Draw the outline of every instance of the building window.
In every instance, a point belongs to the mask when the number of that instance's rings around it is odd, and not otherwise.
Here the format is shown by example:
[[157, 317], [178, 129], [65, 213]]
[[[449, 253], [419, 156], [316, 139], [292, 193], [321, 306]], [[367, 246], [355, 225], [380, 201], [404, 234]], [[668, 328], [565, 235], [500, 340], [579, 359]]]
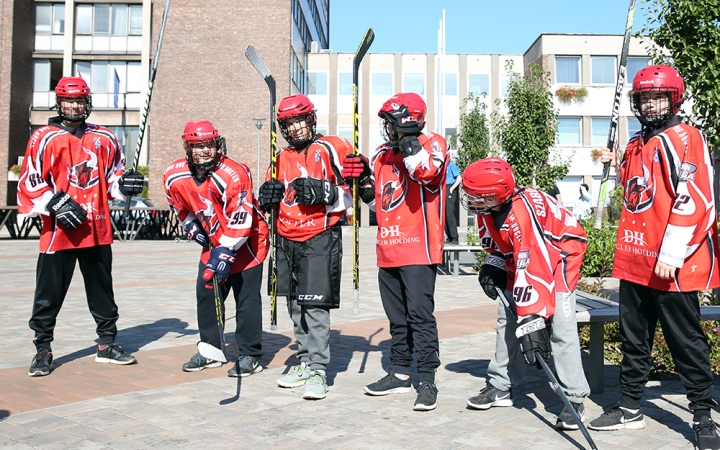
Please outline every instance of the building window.
[[327, 90], [328, 74], [325, 72], [308, 72], [308, 95], [327, 95]]
[[377, 72], [371, 74], [371, 94], [374, 95], [391, 96], [393, 93], [393, 73], [381, 73]]
[[[451, 128], [445, 128], [445, 138], [449, 146], [451, 145], [451, 140], [452, 142], [453, 138], [457, 136], [457, 130], [456, 126]], [[453, 147], [452, 150], [456, 150]]]
[[53, 34], [64, 34], [64, 26], [65, 4], [36, 4], [36, 34], [48, 35]]
[[558, 145], [577, 145], [581, 144], [581, 118], [566, 118], [558, 118]]
[[305, 71], [297, 56], [295, 52], [291, 48], [291, 76], [293, 81], [298, 89], [299, 93], [305, 93]]
[[490, 92], [489, 87], [489, 74], [469, 74], [468, 81], [468, 92], [478, 97], [484, 95], [489, 95]]
[[555, 57], [556, 83], [573, 83], [580, 84], [580, 57]]
[[34, 67], [33, 90], [33, 107], [43, 109], [51, 107], [55, 104], [55, 98], [54, 89], [62, 76], [62, 67], [63, 63], [62, 59], [39, 59], [33, 61]]
[[142, 5], [112, 4], [79, 4], [76, 8], [76, 31], [78, 35], [102, 35], [125, 36], [131, 35], [138, 36], [142, 35]]
[[403, 76], [403, 92], [413, 92], [419, 95], [425, 95], [425, 77], [423, 73], [404, 73]]
[[630, 117], [627, 118], [628, 140], [629, 140], [638, 132], [641, 130], [641, 125], [638, 119]]
[[625, 85], [631, 86], [635, 76], [639, 70], [649, 65], [650, 65], [650, 58], [628, 58], [626, 68], [626, 76]]
[[500, 85], [501, 91], [500, 96], [503, 98], [507, 97], [509, 88], [510, 75], [506, 73], [500, 75]]
[[353, 95], [353, 91], [352, 72], [339, 72], [338, 77], [339, 82], [338, 83], [338, 95]]
[[609, 131], [610, 124], [611, 120], [608, 118], [592, 118], [591, 122], [592, 132], [591, 145], [606, 145]]
[[[140, 92], [142, 85], [141, 65], [139, 61], [76, 61], [74, 75], [82, 77], [90, 86], [93, 97], [93, 108], [114, 108], [116, 93], [118, 97], [118, 108], [129, 108], [133, 109], [141, 107]], [[117, 93], [115, 91], [115, 76], [116, 72], [119, 82]]]
[[457, 74], [445, 74], [445, 85], [444, 94], [447, 96], [457, 96]]
[[353, 142], [353, 127], [351, 126], [338, 126], [338, 136], [342, 137], [346, 139], [352, 144]]
[[615, 62], [616, 58], [613, 56], [591, 56], [592, 73], [591, 80], [593, 84], [615, 84], [615, 71], [616, 73]]

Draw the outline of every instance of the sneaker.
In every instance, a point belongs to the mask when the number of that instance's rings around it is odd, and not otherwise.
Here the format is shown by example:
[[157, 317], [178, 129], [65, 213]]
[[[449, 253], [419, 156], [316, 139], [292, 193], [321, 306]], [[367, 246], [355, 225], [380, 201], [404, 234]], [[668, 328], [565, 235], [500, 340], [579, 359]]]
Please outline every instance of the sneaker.
[[693, 429], [695, 433], [697, 446], [698, 450], [720, 450], [720, 438], [717, 433], [716, 425], [711, 417], [704, 417], [698, 422], [693, 422]]
[[438, 391], [436, 387], [433, 383], [421, 383], [417, 391], [418, 394], [412, 410], [419, 411], [427, 411], [434, 410], [437, 406], [437, 397]]
[[36, 354], [33, 359], [29, 370], [28, 375], [32, 377], [44, 376], [49, 375], [52, 369], [53, 356], [51, 352], [45, 349], [40, 349]]
[[136, 363], [137, 361], [133, 356], [123, 350], [120, 346], [114, 344], [110, 344], [103, 348], [98, 344], [98, 350], [96, 355], [95, 362], [102, 363], [107, 363], [119, 365], [127, 365]]
[[451, 245], [459, 245], [459, 241], [457, 240], [450, 240], [449, 243]]
[[182, 365], [182, 370], [186, 372], [195, 372], [204, 370], [206, 368], [215, 368], [219, 367], [223, 364], [219, 361], [212, 360], [204, 357], [198, 352], [191, 358], [189, 362]]
[[252, 374], [261, 372], [263, 368], [259, 363], [258, 359], [252, 356], [244, 355], [239, 357], [235, 364], [233, 366], [228, 372], [228, 377], [246, 377], [252, 375]]
[[587, 428], [600, 431], [605, 431], [623, 429], [643, 429], [645, 426], [644, 417], [640, 408], [633, 410], [628, 409], [618, 404], [605, 412], [598, 418], [590, 422]]
[[303, 395], [303, 399], [325, 399], [328, 388], [326, 378], [326, 374], [324, 370], [316, 370], [314, 371], [310, 371], [310, 375], [307, 379], [305, 391]]
[[[557, 429], [568, 430], [577, 430], [580, 428], [573, 418], [568, 409], [564, 406], [560, 414], [558, 415], [556, 425], [555, 425]], [[577, 403], [571, 402], [571, 404], [575, 410], [581, 422], [585, 423], [585, 409], [583, 403]]]
[[508, 407], [513, 406], [512, 390], [504, 391], [497, 389], [488, 383], [484, 389], [480, 391], [478, 395], [467, 400], [467, 405], [470, 407], [475, 409], [484, 410], [488, 409], [494, 406], [501, 407]]
[[402, 380], [396, 377], [394, 373], [390, 373], [378, 381], [370, 384], [364, 387], [364, 392], [370, 395], [381, 396], [396, 393], [407, 393], [411, 392], [411, 380], [409, 376], [407, 380]]
[[288, 374], [278, 379], [277, 382], [278, 386], [286, 388], [293, 388], [305, 385], [308, 379], [311, 375], [312, 371], [307, 368], [307, 364], [303, 361], [301, 364], [293, 367]]

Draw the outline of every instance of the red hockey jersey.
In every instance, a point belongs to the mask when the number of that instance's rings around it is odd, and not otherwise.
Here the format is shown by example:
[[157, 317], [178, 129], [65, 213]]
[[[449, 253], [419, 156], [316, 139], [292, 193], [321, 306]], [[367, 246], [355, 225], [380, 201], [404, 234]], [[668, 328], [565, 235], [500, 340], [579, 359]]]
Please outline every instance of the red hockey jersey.
[[[180, 221], [184, 224], [198, 219], [214, 246], [223, 246], [236, 250], [237, 256], [230, 273], [237, 273], [263, 263], [268, 253], [268, 225], [253, 193], [250, 170], [245, 164], [239, 163], [225, 156], [221, 156], [218, 167], [210, 172], [203, 182], [199, 183], [193, 178], [186, 159], [178, 159], [165, 170], [163, 182], [169, 205], [174, 209]], [[201, 256], [201, 262], [207, 263], [209, 256], [209, 249], [205, 247]]]
[[506, 216], [500, 215], [495, 219], [490, 215], [477, 215], [481, 245], [490, 253], [500, 253], [505, 257], [508, 277], [507, 290], [512, 291], [519, 317], [537, 314], [549, 319], [555, 313], [555, 292], [573, 292], [578, 283], [582, 261], [587, 245], [587, 235], [572, 213], [547, 194], [536, 189], [524, 188], [512, 197], [512, 206]]
[[375, 181], [375, 201], [367, 206], [375, 210], [378, 227], [376, 252], [379, 267], [387, 268], [414, 265], [441, 264], [444, 231], [445, 189], [445, 176], [447, 160], [447, 143], [443, 137], [434, 133], [420, 134], [418, 139], [423, 149], [416, 154], [405, 158], [388, 144], [381, 145], [372, 159], [372, 164]]
[[[287, 147], [277, 154], [277, 177], [286, 187], [284, 199], [279, 206], [277, 232], [286, 239], [303, 242], [336, 225], [342, 217], [345, 210], [353, 205], [351, 188], [342, 178], [342, 163], [346, 155], [353, 153], [352, 144], [345, 138], [334, 136], [321, 136], [300, 152], [293, 147]], [[296, 202], [294, 189], [287, 187], [294, 179], [308, 177], [331, 181], [338, 186], [338, 198], [334, 205], [317, 204], [313, 205], [301, 205]], [[269, 169], [266, 179], [270, 179]]]
[[[119, 190], [118, 181], [124, 170], [125, 158], [113, 133], [105, 127], [87, 123], [79, 129], [63, 127], [58, 118], [50, 118], [49, 125], [36, 130], [30, 137], [23, 162], [17, 190], [18, 212], [33, 217], [42, 215], [43, 225], [39, 245], [40, 253], [51, 253], [55, 251], [111, 244], [113, 233], [108, 199], [125, 199]], [[87, 211], [86, 220], [74, 230], [68, 230], [45, 210], [49, 201], [59, 190], [66, 192]]]
[[[625, 186], [624, 201], [617, 235], [613, 277], [636, 283], [663, 291], [688, 292], [720, 287], [720, 276], [718, 269], [718, 236], [714, 198], [712, 165], [705, 138], [695, 127], [678, 122], [645, 142], [640, 132], [628, 145], [618, 175], [618, 182]], [[675, 280], [660, 279], [653, 274], [657, 261], [679, 268]]]

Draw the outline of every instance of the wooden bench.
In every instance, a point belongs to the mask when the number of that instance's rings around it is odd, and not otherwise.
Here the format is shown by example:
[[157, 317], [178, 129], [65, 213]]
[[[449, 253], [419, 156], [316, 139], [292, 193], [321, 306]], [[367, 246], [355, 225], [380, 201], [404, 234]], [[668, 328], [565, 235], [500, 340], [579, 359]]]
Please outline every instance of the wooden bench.
[[483, 251], [483, 247], [475, 245], [463, 245], [445, 244], [443, 248], [443, 260], [447, 265], [448, 272], [452, 272], [452, 276], [459, 276], [459, 260], [460, 252], [479, 252]]
[[[590, 340], [589, 344], [590, 366], [588, 382], [592, 393], [596, 394], [604, 392], [604, 322], [619, 322], [619, 310], [618, 303], [611, 300], [602, 298], [580, 291], [576, 291], [576, 318], [579, 325], [590, 325]], [[720, 306], [701, 306], [701, 320], [720, 320]]]

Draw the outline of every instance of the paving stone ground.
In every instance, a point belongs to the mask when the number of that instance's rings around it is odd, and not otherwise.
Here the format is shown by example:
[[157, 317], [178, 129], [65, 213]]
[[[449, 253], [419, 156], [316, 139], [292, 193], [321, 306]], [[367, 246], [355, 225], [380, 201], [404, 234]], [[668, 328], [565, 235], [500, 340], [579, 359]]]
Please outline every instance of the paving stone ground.
[[[49, 377], [29, 378], [26, 371], [34, 353], [33, 334], [27, 324], [31, 312], [38, 240], [12, 240], [0, 235], [0, 448], [34, 448], [133, 449], [156, 448], [327, 448], [340, 449], [463, 448], [505, 448], [562, 449], [589, 448], [580, 432], [561, 433], [552, 428], [562, 405], [541, 371], [531, 368], [521, 386], [514, 391], [515, 407], [476, 411], [465, 408], [465, 401], [484, 386], [487, 367], [494, 350], [496, 303], [484, 296], [469, 263], [463, 266], [460, 277], [439, 273], [435, 298], [440, 337], [441, 366], [437, 375], [439, 406], [432, 412], [413, 412], [414, 394], [373, 397], [363, 395], [363, 386], [380, 378], [389, 364], [389, 332], [378, 291], [373, 228], [360, 229], [361, 312], [352, 314], [352, 229], [344, 227], [345, 247], [341, 309], [332, 311], [331, 363], [328, 368], [329, 394], [321, 401], [302, 400], [302, 389], [279, 389], [275, 380], [296, 364], [291, 324], [281, 297], [278, 306], [278, 331], [269, 328], [269, 298], [264, 296], [263, 372], [244, 379], [226, 377], [229, 366], [186, 374], [179, 368], [195, 353], [198, 336], [193, 285], [200, 248], [193, 243], [166, 241], [117, 242], [113, 245], [115, 294], [120, 310], [117, 343], [135, 354], [140, 364], [129, 366], [111, 366], [94, 363], [95, 325], [87, 309], [81, 274], [78, 269], [57, 323], [53, 348], [56, 369]], [[693, 435], [683, 387], [679, 381], [650, 381], [643, 405], [648, 427], [638, 431], [589, 432], [600, 449], [691, 449]], [[590, 419], [618, 400], [618, 368], [605, 364], [605, 393], [591, 396], [585, 404]], [[238, 354], [233, 342], [234, 317], [228, 317], [229, 356]]]

